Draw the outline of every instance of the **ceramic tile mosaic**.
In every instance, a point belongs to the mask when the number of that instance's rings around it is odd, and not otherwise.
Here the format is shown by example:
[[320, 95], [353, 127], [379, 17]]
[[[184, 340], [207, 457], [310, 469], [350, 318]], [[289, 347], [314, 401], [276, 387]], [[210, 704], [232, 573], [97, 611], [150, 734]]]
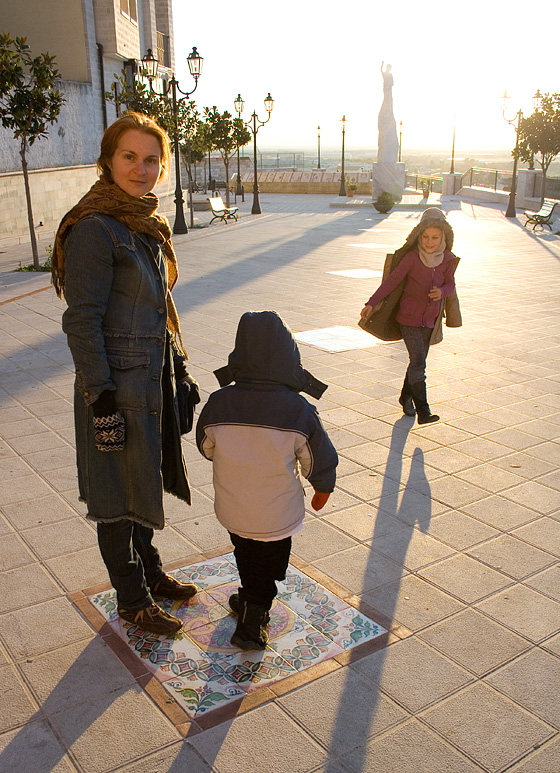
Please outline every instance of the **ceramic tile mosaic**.
[[119, 618], [117, 613], [115, 591], [111, 589], [88, 596], [89, 600], [117, 634], [190, 718], [194, 719], [230, 702], [238, 699], [386, 633], [385, 629], [346, 603], [308, 576], [290, 565], [284, 582], [278, 584], [279, 593], [270, 611], [269, 642], [264, 651], [241, 651], [229, 643], [237, 623], [228, 606], [229, 596], [238, 589], [239, 579], [232, 553], [175, 570], [172, 574], [180, 580], [194, 582], [198, 588], [197, 596], [187, 602], [166, 600], [160, 603], [165, 609], [183, 620], [183, 628], [173, 639], [149, 633]]
[[305, 331], [293, 334], [295, 338], [298, 342], [310, 345], [323, 350], [332, 352], [345, 351], [371, 347], [382, 343], [366, 332], [357, 327], [355, 328], [341, 326]]

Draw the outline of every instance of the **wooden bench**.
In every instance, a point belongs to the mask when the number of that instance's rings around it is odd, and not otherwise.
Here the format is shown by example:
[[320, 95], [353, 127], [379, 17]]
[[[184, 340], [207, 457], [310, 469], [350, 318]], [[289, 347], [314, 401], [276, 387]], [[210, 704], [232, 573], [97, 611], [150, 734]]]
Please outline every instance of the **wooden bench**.
[[533, 232], [537, 225], [546, 225], [552, 230], [551, 222], [553, 218], [553, 214], [558, 202], [550, 199], [544, 199], [541, 209], [537, 212], [526, 212], [524, 213], [527, 219], [524, 225], [526, 226], [531, 223], [533, 224]]
[[237, 215], [238, 207], [226, 207], [220, 195], [207, 199], [209, 203], [213, 216], [210, 224], [216, 219], [222, 220], [226, 225], [228, 220], [232, 219], [236, 220], [238, 219]]

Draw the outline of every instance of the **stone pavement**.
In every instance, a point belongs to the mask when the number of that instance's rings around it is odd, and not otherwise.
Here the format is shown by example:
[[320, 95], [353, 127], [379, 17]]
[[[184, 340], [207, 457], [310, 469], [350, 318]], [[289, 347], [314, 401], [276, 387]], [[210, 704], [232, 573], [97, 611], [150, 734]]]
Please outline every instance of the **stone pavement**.
[[[58, 771], [172, 773], [473, 773], [477, 772], [554, 773], [560, 769], [560, 321], [560, 237], [529, 233], [497, 207], [441, 199], [455, 232], [455, 251], [462, 259], [456, 274], [465, 327], [444, 330], [444, 341], [429, 353], [429, 400], [443, 421], [421, 429], [401, 413], [397, 401], [407, 358], [401, 341], [333, 353], [301, 344], [304, 365], [330, 386], [318, 407], [340, 455], [338, 488], [320, 514], [309, 510], [303, 531], [294, 538], [294, 562], [391, 631], [383, 646], [359, 657], [337, 657], [247, 697], [233, 716], [209, 726], [175, 724], [123, 656], [119, 659], [76, 607], [84, 589], [107, 582], [94, 531], [77, 499], [72, 416], [73, 366], [59, 323], [64, 306], [48, 287], [48, 276], [10, 273], [25, 248], [0, 255], [0, 326], [3, 332], [0, 353], [0, 666], [0, 772]], [[398, 210], [384, 217], [368, 209], [332, 209], [329, 197], [261, 195], [262, 216], [250, 216], [250, 194], [237, 224], [219, 224], [175, 239], [181, 276], [175, 293], [192, 370], [206, 394], [218, 387], [211, 370], [225, 363], [240, 315], [248, 309], [276, 309], [296, 333], [336, 326], [355, 327], [359, 311], [379, 280], [330, 273], [356, 269], [381, 270], [386, 252], [401, 244], [420, 214]], [[212, 512], [211, 465], [200, 457], [190, 435], [183, 443], [195, 496], [192, 509], [170, 498], [167, 527], [156, 539], [171, 569], [232, 549]]]

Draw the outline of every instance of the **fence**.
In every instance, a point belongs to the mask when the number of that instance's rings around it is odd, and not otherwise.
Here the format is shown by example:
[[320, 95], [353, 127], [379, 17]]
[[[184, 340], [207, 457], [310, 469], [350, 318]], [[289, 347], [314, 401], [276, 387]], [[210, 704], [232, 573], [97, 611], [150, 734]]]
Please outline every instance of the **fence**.
[[[545, 184], [545, 190], [544, 197], [554, 199], [560, 200], [560, 178], [548, 178], [547, 176]], [[533, 196], [540, 199], [543, 195], [542, 191], [543, 183], [543, 178], [540, 176], [536, 176]]]
[[429, 192], [442, 193], [442, 185], [443, 181], [441, 176], [410, 174], [406, 174], [406, 180], [405, 184], [408, 189], [423, 190], [424, 186], [427, 185]]

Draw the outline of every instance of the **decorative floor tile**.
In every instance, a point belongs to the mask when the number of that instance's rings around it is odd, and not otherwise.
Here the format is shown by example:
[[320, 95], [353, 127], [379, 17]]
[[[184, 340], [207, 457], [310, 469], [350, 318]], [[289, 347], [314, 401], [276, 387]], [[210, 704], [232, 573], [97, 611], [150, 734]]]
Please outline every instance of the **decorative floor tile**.
[[367, 348], [384, 343], [357, 327], [357, 323], [355, 328], [340, 326], [300, 332], [294, 334], [294, 338], [301, 343], [307, 344], [326, 351], [336, 352]]
[[232, 553], [175, 570], [172, 574], [180, 580], [194, 582], [200, 591], [189, 601], [160, 600], [161, 607], [183, 620], [183, 628], [173, 639], [157, 636], [119, 618], [114, 589], [90, 595], [89, 601], [153, 676], [192, 720], [215, 709], [333, 657], [357, 645], [386, 633], [385, 629], [337, 597], [310, 577], [290, 565], [284, 582], [279, 583], [279, 593], [270, 611], [269, 642], [265, 650], [241, 651], [229, 642], [237, 624], [228, 605], [229, 596], [238, 590], [239, 580]]

